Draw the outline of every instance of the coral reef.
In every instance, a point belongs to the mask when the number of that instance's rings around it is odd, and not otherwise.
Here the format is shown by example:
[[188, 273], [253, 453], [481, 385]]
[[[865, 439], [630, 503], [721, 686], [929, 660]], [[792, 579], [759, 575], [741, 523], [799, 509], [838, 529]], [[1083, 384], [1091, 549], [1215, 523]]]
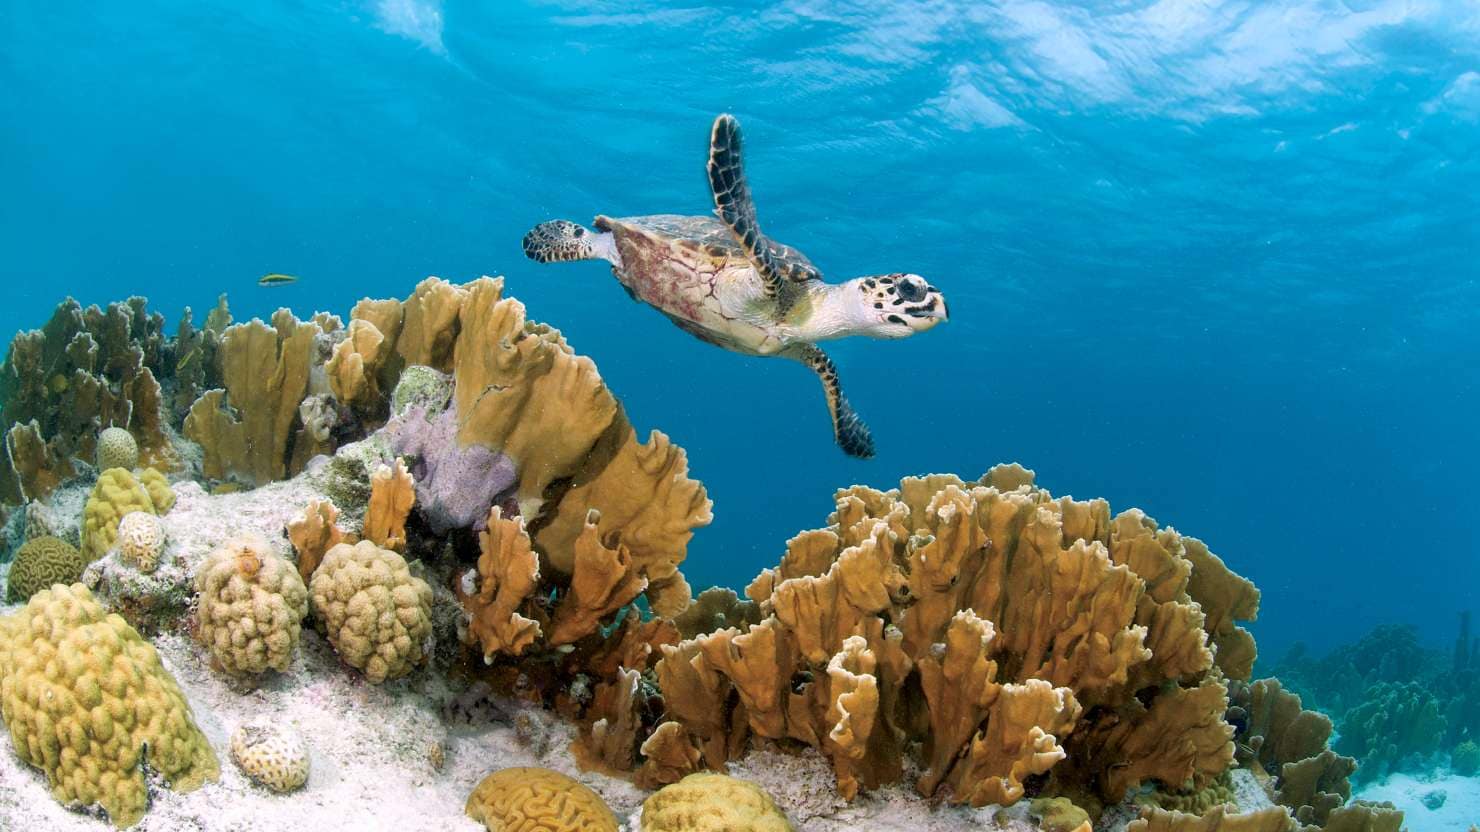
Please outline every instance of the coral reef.
[[640, 832], [727, 832], [731, 830], [746, 830], [750, 832], [792, 832], [793, 827], [768, 794], [754, 783], [718, 773], [695, 773], [660, 789], [643, 801]]
[[120, 520], [130, 512], [139, 511], [158, 515], [167, 512], [173, 505], [175, 497], [167, 481], [156, 469], [145, 469], [137, 478], [126, 469], [114, 468], [102, 472], [86, 503], [81, 535], [81, 551], [88, 560], [94, 560], [106, 553], [116, 542]]
[[[948, 476], [906, 479], [890, 493], [856, 487], [839, 492], [830, 527], [796, 536], [777, 568], [764, 571], [746, 591], [765, 619], [744, 629], [725, 629], [663, 648], [655, 674], [669, 712], [709, 767], [721, 765], [744, 734], [814, 745], [831, 760], [844, 796], [900, 778], [900, 752], [923, 740], [919, 792], [975, 805], [1012, 802], [1023, 795], [1027, 778], [1053, 772], [1056, 782], [1090, 784], [1101, 799], [1113, 803], [1144, 781], [1203, 786], [1233, 763], [1232, 729], [1222, 720], [1227, 700], [1210, 637], [1226, 632], [1231, 609], [1253, 614], [1244, 582], [1211, 556], [1186, 559], [1186, 540], [1134, 511], [1112, 518], [1105, 502], [1056, 499], [1032, 485], [1031, 471], [1003, 465], [973, 484]], [[1209, 608], [1226, 608], [1212, 632], [1192, 590], [1207, 592]]]
[[1160, 809], [1150, 809], [1143, 813], [1140, 819], [1131, 822], [1127, 827], [1127, 832], [1296, 832], [1296, 826], [1292, 818], [1281, 808], [1270, 808], [1242, 814], [1231, 812], [1219, 806], [1202, 815], [1188, 814]]
[[1337, 750], [1358, 758], [1362, 763], [1355, 776], [1359, 779], [1368, 780], [1385, 775], [1410, 755], [1430, 755], [1440, 749], [1445, 732], [1445, 720], [1438, 701], [1427, 688], [1416, 682], [1400, 683], [1379, 683], [1368, 690], [1363, 701], [1344, 714]]
[[142, 572], [153, 572], [157, 566], [165, 543], [165, 532], [159, 519], [155, 514], [145, 511], [131, 511], [123, 516], [118, 524], [115, 545], [122, 560]]
[[197, 638], [210, 652], [214, 663], [229, 674], [243, 675], [285, 670], [299, 641], [301, 622], [308, 612], [307, 588], [295, 568], [268, 550], [265, 540], [249, 535], [231, 539], [208, 555], [195, 574], [194, 585], [198, 595]]
[[1480, 772], [1480, 746], [1473, 741], [1467, 740], [1455, 747], [1451, 754], [1451, 768], [1457, 774], [1464, 776], [1473, 776]]
[[266, 721], [239, 726], [230, 737], [229, 749], [232, 760], [252, 781], [275, 792], [284, 793], [293, 791], [303, 786], [309, 777], [310, 761], [307, 745], [301, 734], [291, 728]]
[[549, 769], [521, 767], [502, 769], [487, 776], [474, 789], [468, 799], [465, 810], [468, 817], [485, 825], [490, 832], [618, 832], [618, 821], [599, 796], [578, 781]]
[[415, 501], [414, 482], [402, 461], [398, 459], [393, 466], [382, 465], [371, 475], [371, 490], [361, 536], [379, 546], [400, 552], [405, 549], [405, 525], [407, 517]]
[[1039, 798], [1032, 801], [1031, 812], [1039, 821], [1039, 828], [1045, 832], [1090, 832], [1092, 826], [1087, 812], [1077, 806], [1067, 798]]
[[147, 312], [145, 299], [137, 297], [104, 308], [84, 307], [68, 297], [41, 329], [16, 334], [0, 374], [0, 424], [7, 425], [0, 474], [0, 503], [14, 505], [48, 496], [59, 484], [78, 473], [78, 460], [91, 464], [96, 457], [99, 435], [110, 426], [127, 430], [136, 441], [145, 463], [172, 468], [176, 459], [166, 429], [159, 378], [165, 367], [169, 347], [162, 333], [164, 323], [160, 314]]
[[59, 538], [48, 536], [31, 538], [19, 548], [12, 563], [8, 577], [6, 597], [11, 603], [24, 602], [37, 593], [55, 584], [68, 585], [78, 580], [87, 564], [86, 560], [76, 548]]
[[1336, 754], [1327, 747], [1333, 731], [1332, 721], [1323, 714], [1303, 708], [1300, 696], [1284, 690], [1278, 679], [1261, 679], [1249, 685], [1234, 684], [1233, 696], [1243, 704], [1235, 707], [1244, 712], [1240, 721], [1244, 725], [1238, 737], [1239, 745], [1249, 753], [1247, 764], [1254, 765], [1273, 778], [1272, 798], [1289, 810], [1301, 825], [1319, 827], [1327, 823], [1331, 811], [1345, 803], [1351, 796], [1350, 777], [1357, 768], [1354, 759]]
[[136, 441], [127, 430], [117, 427], [110, 427], [103, 430], [98, 438], [96, 456], [97, 468], [101, 471], [113, 468], [122, 468], [130, 471], [138, 466], [139, 458], [139, 449]]
[[432, 591], [425, 581], [411, 575], [404, 558], [367, 540], [353, 545], [341, 543], [330, 549], [313, 575], [309, 587], [314, 612], [340, 657], [350, 666], [363, 670], [367, 679], [374, 684], [403, 676], [425, 660], [430, 651]]
[[[445, 409], [429, 419], [423, 405], [408, 407], [387, 426], [393, 452], [412, 458], [417, 500], [422, 514], [435, 534], [444, 534], [455, 528], [480, 528], [490, 508], [512, 495], [512, 488], [517, 480], [517, 471], [511, 459], [480, 445], [459, 447], [456, 440], [458, 421], [455, 409]], [[396, 390], [398, 396], [407, 385], [413, 370], [421, 369], [435, 373], [427, 368], [410, 367]]]
[[337, 526], [338, 511], [330, 500], [315, 500], [306, 507], [303, 515], [289, 523], [286, 532], [298, 556], [297, 568], [303, 581], [308, 581], [316, 570], [327, 552], [345, 539], [344, 532]]
[[37, 592], [22, 611], [0, 619], [0, 710], [18, 755], [44, 771], [57, 801], [102, 807], [117, 827], [130, 827], [144, 815], [148, 798], [142, 763], [165, 778], [175, 790], [188, 791], [217, 778], [220, 766], [209, 744], [197, 728], [190, 709], [172, 676], [161, 664], [154, 648], [118, 616], [106, 612], [80, 584]]

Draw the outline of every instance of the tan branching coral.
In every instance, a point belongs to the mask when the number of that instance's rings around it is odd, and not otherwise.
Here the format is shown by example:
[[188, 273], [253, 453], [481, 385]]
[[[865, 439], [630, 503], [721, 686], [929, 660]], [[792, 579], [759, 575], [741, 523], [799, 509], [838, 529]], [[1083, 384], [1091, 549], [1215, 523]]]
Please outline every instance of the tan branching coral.
[[287, 523], [287, 534], [298, 556], [297, 569], [304, 582], [309, 580], [329, 550], [345, 540], [345, 535], [337, 525], [338, 511], [330, 500], [318, 499], [310, 502], [302, 516]]
[[1299, 696], [1284, 689], [1278, 679], [1268, 678], [1239, 688], [1245, 734], [1239, 737], [1242, 759], [1257, 771], [1267, 773], [1272, 780], [1266, 787], [1274, 801], [1288, 808], [1301, 825], [1313, 827], [1325, 827], [1333, 811], [1344, 804], [1351, 796], [1350, 776], [1356, 771], [1356, 760], [1337, 754], [1327, 747], [1334, 728], [1331, 719], [1318, 712], [1304, 709]]
[[475, 788], [468, 799], [465, 811], [470, 818], [485, 825], [490, 832], [517, 830], [521, 832], [618, 832], [619, 826], [615, 817], [598, 795], [580, 782], [560, 773], [545, 768], [506, 768], [488, 775]]
[[325, 367], [330, 387], [336, 398], [346, 405], [374, 402], [382, 396], [377, 375], [392, 351], [393, 345], [387, 343], [383, 334], [375, 325], [365, 320], [352, 320], [347, 329], [345, 339], [336, 345]]
[[184, 422], [183, 435], [203, 446], [203, 473], [212, 480], [234, 477], [251, 486], [285, 478], [295, 457], [306, 459], [307, 449], [296, 447], [297, 442], [313, 444], [313, 439], [293, 429], [308, 388], [310, 373], [315, 357], [315, 338], [323, 332], [317, 323], [299, 321], [284, 308], [274, 315], [271, 328], [259, 320], [231, 326], [222, 335], [219, 351], [224, 389], [209, 390], [196, 400]]
[[539, 563], [520, 518], [504, 518], [500, 509], [495, 506], [490, 513], [486, 528], [479, 536], [481, 553], [477, 565], [477, 586], [473, 590], [461, 582], [457, 589], [458, 597], [470, 617], [468, 637], [482, 647], [485, 660], [490, 662], [495, 654], [521, 655], [541, 637], [541, 628], [538, 621], [520, 614], [539, 582]]
[[187, 792], [219, 777], [219, 763], [208, 741], [195, 724], [187, 700], [153, 648], [118, 615], [108, 613], [81, 584], [40, 591], [17, 613], [0, 619], [0, 710], [17, 754], [29, 764], [43, 770], [55, 798], [64, 804], [101, 805], [115, 826], [128, 828], [140, 820], [149, 804], [143, 761], [178, 791]]
[[[831, 759], [843, 795], [900, 777], [900, 753], [922, 742], [920, 791], [975, 805], [1015, 802], [1024, 792], [1026, 778], [1048, 774], [1095, 785], [1104, 801], [1116, 801], [1147, 779], [1176, 787], [1206, 783], [1233, 763], [1232, 729], [1222, 720], [1228, 701], [1192, 578], [1201, 569], [1228, 583], [1216, 564], [1185, 556], [1185, 539], [1134, 510], [1113, 518], [1106, 502], [1055, 498], [1032, 485], [1031, 471], [1004, 465], [973, 484], [945, 475], [905, 479], [898, 490], [883, 492], [858, 486], [838, 492], [829, 527], [793, 537], [779, 565], [762, 573], [746, 590], [763, 620], [737, 629], [720, 629], [665, 648], [654, 670], [671, 721], [679, 724], [656, 749], [681, 762], [684, 740], [713, 768], [735, 752], [745, 733], [814, 745]], [[1219, 627], [1251, 609], [1247, 596], [1218, 614]]]
[[52, 489], [78, 471], [73, 460], [94, 461], [98, 436], [107, 427], [123, 428], [133, 434], [145, 463], [170, 468], [176, 460], [163, 426], [159, 378], [166, 364], [162, 316], [147, 311], [143, 297], [103, 307], [83, 307], [70, 297], [58, 306], [49, 322], [40, 329], [15, 335], [0, 378], [0, 424], [9, 425], [0, 466], [0, 502], [12, 504], [46, 497]]
[[393, 466], [382, 465], [370, 476], [371, 491], [361, 536], [379, 546], [401, 552], [405, 550], [405, 522], [415, 502], [414, 480], [409, 473], [403, 460], [397, 459]]

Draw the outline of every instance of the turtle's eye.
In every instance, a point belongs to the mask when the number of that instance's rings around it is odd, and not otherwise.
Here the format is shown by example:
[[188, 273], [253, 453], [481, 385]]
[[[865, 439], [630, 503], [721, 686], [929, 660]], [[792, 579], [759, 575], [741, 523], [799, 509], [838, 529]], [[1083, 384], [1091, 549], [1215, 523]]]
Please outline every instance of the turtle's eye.
[[917, 302], [922, 300], [926, 297], [927, 285], [924, 280], [918, 277], [911, 276], [899, 281], [898, 290], [901, 299], [907, 302]]

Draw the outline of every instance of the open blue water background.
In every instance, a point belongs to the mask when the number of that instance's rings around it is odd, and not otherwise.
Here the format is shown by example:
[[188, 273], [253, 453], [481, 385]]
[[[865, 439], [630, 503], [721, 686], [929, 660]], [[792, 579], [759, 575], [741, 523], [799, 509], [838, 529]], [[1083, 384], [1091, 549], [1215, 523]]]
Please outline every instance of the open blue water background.
[[[824, 524], [834, 487], [935, 470], [974, 476], [998, 461], [1021, 460], [1054, 492], [1104, 497], [1200, 537], [1265, 591], [1258, 636], [1267, 652], [1300, 637], [1319, 645], [1354, 638], [1375, 622], [1413, 621], [1434, 641], [1451, 638], [1457, 611], [1475, 605], [1480, 484], [1480, 11], [1472, 4], [1389, 0], [1160, 3], [785, 2], [781, 3], [473, 2], [192, 2], [4, 3], [0, 17], [0, 332], [39, 325], [64, 293], [95, 303], [141, 292], [170, 316], [227, 292], [238, 319], [289, 307], [346, 312], [359, 296], [404, 296], [422, 276], [507, 275], [509, 290], [595, 360], [641, 432], [657, 426], [683, 445], [716, 502], [716, 522], [696, 535], [685, 570], [695, 585], [746, 583], [798, 530]], [[709, 121], [722, 110], [742, 118], [752, 185], [767, 232], [806, 251], [831, 279], [900, 269], [920, 272], [948, 293], [953, 321], [907, 342], [845, 341], [831, 346], [850, 397], [876, 433], [878, 458], [853, 462], [834, 449], [817, 380], [798, 364], [729, 355], [692, 339], [629, 298], [599, 263], [541, 267], [520, 256], [519, 237], [542, 219], [707, 210], [702, 168]], [[301, 275], [298, 285], [262, 290], [254, 280], [268, 270]]]

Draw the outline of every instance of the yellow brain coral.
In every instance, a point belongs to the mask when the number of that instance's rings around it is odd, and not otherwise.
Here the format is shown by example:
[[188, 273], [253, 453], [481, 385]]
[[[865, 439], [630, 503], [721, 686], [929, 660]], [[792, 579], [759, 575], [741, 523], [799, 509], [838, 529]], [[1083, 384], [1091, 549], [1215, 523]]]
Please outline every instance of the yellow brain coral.
[[7, 599], [12, 602], [24, 602], [38, 592], [55, 584], [70, 584], [79, 578], [86, 566], [86, 561], [77, 549], [61, 539], [51, 536], [42, 536], [31, 539], [20, 548], [11, 566], [7, 589]]
[[618, 826], [615, 816], [594, 791], [568, 776], [543, 768], [506, 768], [489, 775], [476, 786], [468, 800], [465, 810], [469, 817], [485, 825], [490, 832], [617, 832]]
[[793, 827], [767, 794], [754, 783], [725, 775], [713, 773], [694, 773], [654, 793], [643, 803], [640, 832], [729, 832], [734, 829], [750, 832], [792, 832]]
[[190, 791], [219, 776], [219, 763], [209, 743], [194, 723], [191, 710], [173, 677], [162, 665], [154, 648], [118, 615], [108, 613], [81, 584], [44, 590], [32, 597], [26, 607], [0, 620], [0, 709], [16, 752], [28, 763], [44, 771], [55, 798], [64, 804], [101, 805], [117, 827], [131, 826], [143, 816], [149, 799], [142, 766], [147, 749], [148, 768], [164, 777], [176, 791]]
[[195, 575], [195, 586], [199, 596], [199, 626], [196, 635], [222, 669], [236, 675], [262, 673], [269, 669], [286, 670], [299, 639], [301, 622], [307, 613], [307, 590], [295, 567], [269, 551], [265, 540], [253, 534], [228, 541], [208, 555]]
[[343, 542], [331, 548], [311, 578], [310, 593], [314, 609], [330, 641], [346, 663], [363, 670], [372, 684], [403, 676], [426, 658], [431, 634], [430, 616], [432, 593], [426, 582], [411, 575], [406, 561], [396, 553], [364, 540], [352, 546]]
[[128, 512], [139, 511], [160, 515], [166, 513], [174, 504], [174, 494], [164, 476], [154, 469], [145, 469], [138, 478], [126, 469], [112, 468], [102, 472], [85, 505], [81, 537], [83, 554], [89, 560], [95, 560], [107, 552], [116, 542], [119, 522]]

